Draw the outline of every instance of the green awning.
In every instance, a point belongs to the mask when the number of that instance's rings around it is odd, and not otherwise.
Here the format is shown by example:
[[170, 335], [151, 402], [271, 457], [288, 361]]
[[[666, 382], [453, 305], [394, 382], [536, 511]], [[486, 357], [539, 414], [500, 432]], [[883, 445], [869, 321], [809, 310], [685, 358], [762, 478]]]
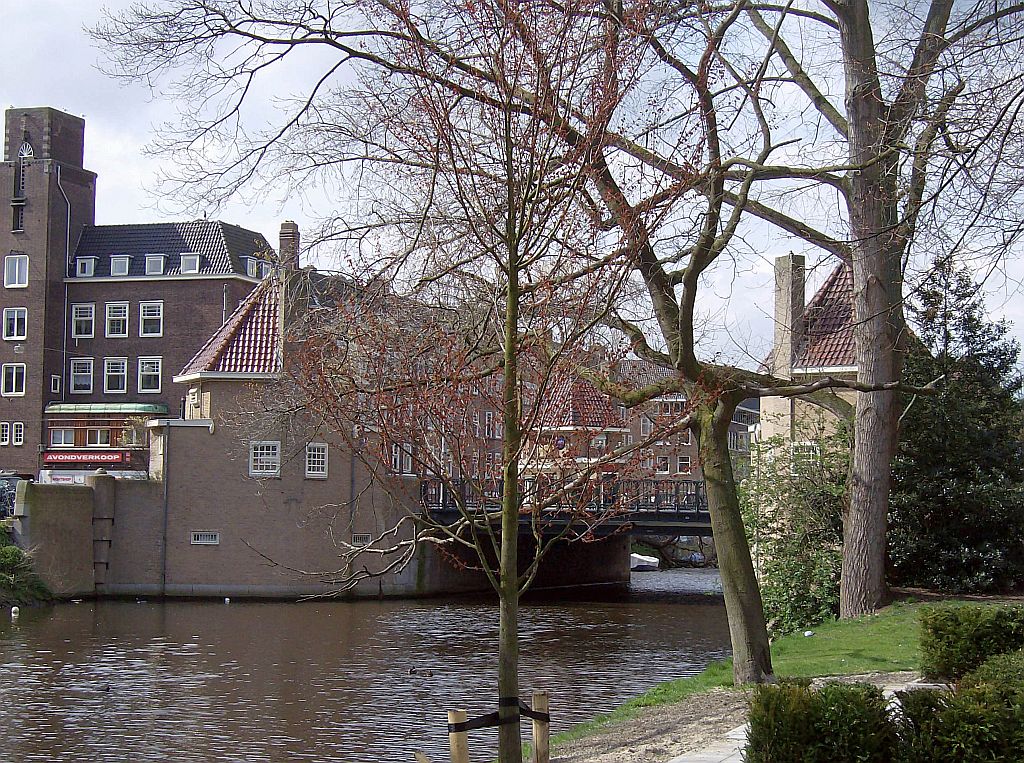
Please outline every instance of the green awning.
[[50, 403], [45, 408], [45, 414], [111, 414], [134, 415], [167, 415], [168, 407], [163, 404], [119, 403]]

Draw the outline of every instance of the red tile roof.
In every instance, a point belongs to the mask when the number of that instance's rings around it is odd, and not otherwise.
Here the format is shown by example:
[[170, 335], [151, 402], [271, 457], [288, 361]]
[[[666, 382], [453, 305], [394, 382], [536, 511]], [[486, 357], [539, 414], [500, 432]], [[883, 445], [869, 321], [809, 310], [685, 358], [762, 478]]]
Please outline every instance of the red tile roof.
[[576, 428], [603, 429], [623, 426], [622, 417], [617, 406], [591, 383], [583, 379], [568, 377], [562, 377], [553, 382], [547, 394], [547, 400], [540, 418], [544, 429]]
[[275, 279], [267, 279], [259, 284], [248, 296], [228, 319], [189, 362], [181, 372], [181, 376], [202, 373], [270, 374], [279, 372], [281, 368], [279, 352], [279, 285]]
[[804, 310], [804, 341], [798, 351], [794, 364], [795, 368], [848, 367], [856, 364], [854, 351], [853, 324], [852, 274], [848, 265], [842, 263], [832, 272]]

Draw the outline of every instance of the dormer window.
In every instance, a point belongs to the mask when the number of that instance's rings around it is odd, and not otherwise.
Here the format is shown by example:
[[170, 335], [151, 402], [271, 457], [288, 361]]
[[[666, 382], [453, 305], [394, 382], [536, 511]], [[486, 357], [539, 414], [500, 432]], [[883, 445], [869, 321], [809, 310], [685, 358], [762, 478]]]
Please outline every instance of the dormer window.
[[164, 275], [164, 266], [165, 256], [161, 254], [147, 254], [145, 264], [146, 264], [145, 271], [146, 275]]
[[111, 257], [110, 264], [110, 274], [112, 277], [123, 276], [127, 276], [129, 272], [131, 257], [123, 255], [115, 255]]
[[267, 277], [271, 274], [272, 265], [269, 261], [259, 261], [259, 277], [262, 279]]
[[180, 272], [183, 274], [195, 274], [199, 273], [200, 255], [196, 254], [182, 254]]
[[258, 262], [256, 258], [252, 257], [243, 258], [247, 277], [256, 278], [258, 277]]
[[79, 277], [93, 277], [95, 273], [96, 257], [80, 257], [76, 259], [76, 275]]

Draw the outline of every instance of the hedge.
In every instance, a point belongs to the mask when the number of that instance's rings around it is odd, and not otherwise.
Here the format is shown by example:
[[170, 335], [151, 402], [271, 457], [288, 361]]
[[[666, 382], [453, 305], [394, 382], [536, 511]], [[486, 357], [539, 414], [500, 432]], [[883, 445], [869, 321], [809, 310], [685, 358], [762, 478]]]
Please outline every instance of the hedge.
[[993, 656], [1024, 647], [1024, 607], [1015, 606], [967, 605], [945, 605], [922, 608], [920, 612], [921, 634], [921, 670], [927, 678], [956, 682]]

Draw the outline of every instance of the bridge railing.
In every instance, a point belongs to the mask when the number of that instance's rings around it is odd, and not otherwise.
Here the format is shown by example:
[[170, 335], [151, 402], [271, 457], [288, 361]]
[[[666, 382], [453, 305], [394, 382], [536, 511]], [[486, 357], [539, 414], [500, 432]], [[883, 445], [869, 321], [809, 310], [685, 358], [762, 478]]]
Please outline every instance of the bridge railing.
[[[583, 490], [552, 504], [546, 511], [554, 513], [577, 511], [613, 512], [617, 514], [644, 513], [706, 513], [708, 509], [704, 482], [695, 480], [651, 479], [626, 479], [622, 480], [605, 480], [595, 485], [587, 485]], [[421, 484], [421, 501], [425, 509], [434, 512], [459, 511], [463, 508], [471, 511], [486, 507], [496, 509], [501, 504], [502, 480], [473, 480], [461, 479], [441, 480], [425, 479]], [[521, 489], [526, 504], [547, 500], [558, 486], [554, 483], [524, 480]]]

